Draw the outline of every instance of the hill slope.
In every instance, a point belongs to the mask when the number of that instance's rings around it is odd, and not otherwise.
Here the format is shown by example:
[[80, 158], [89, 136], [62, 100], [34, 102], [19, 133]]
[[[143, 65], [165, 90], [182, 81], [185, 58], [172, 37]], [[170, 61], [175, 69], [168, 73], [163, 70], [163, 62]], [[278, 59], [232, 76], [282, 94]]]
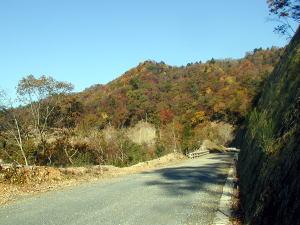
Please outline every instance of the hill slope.
[[300, 154], [299, 150], [300, 142], [300, 55], [300, 31], [299, 28], [297, 32], [286, 49], [280, 61], [276, 66], [271, 76], [267, 79], [260, 97], [257, 101], [254, 108], [250, 114], [246, 123], [238, 134], [237, 142], [241, 150], [238, 167], [241, 195], [241, 205], [245, 213], [245, 220], [246, 224], [276, 224], [280, 225], [289, 224], [300, 224], [300, 163]]
[[[14, 137], [0, 127], [0, 150], [0, 158], [8, 162], [15, 161], [22, 164], [27, 157], [29, 164], [62, 166], [73, 165], [102, 164], [111, 164], [119, 166], [126, 166], [150, 159], [175, 151], [186, 153], [200, 147], [202, 141], [207, 139], [225, 146], [232, 138], [233, 124], [240, 123], [251, 107], [253, 98], [261, 87], [262, 82], [269, 76], [283, 49], [273, 48], [264, 50], [256, 49], [246, 54], [244, 58], [237, 60], [228, 59], [220, 60], [212, 59], [205, 63], [198, 62], [179, 67], [167, 65], [163, 62], [145, 61], [106, 85], [96, 85], [87, 89], [83, 92], [62, 97], [62, 101], [54, 106], [51, 116], [44, 117], [47, 124], [43, 129], [43, 135], [32, 129], [33, 119], [30, 106], [13, 109], [18, 115], [22, 129], [20, 135], [23, 140], [21, 149]], [[46, 107], [39, 107], [42, 113], [47, 114], [47, 104], [51, 104], [50, 98], [42, 101]], [[0, 120], [10, 123], [10, 113], [4, 113]], [[24, 151], [21, 157], [20, 151]]]
[[204, 112], [206, 118], [210, 120], [221, 120], [233, 123], [238, 121], [245, 116], [260, 84], [271, 72], [280, 55], [281, 49], [273, 47], [266, 50], [256, 49], [252, 52], [246, 54], [245, 58], [238, 60], [227, 59], [223, 60], [216, 60], [212, 59], [205, 63], [198, 62], [179, 67], [167, 65], [163, 62], [146, 61], [133, 68], [115, 80], [105, 85], [96, 85], [75, 96], [76, 101], [80, 102], [83, 109], [78, 122], [84, 123], [87, 126], [98, 126], [103, 127], [109, 123], [116, 127], [131, 126], [142, 120], [146, 120], [158, 126], [169, 122], [174, 118], [181, 123], [192, 123], [192, 119], [196, 120], [195, 115], [196, 112]]

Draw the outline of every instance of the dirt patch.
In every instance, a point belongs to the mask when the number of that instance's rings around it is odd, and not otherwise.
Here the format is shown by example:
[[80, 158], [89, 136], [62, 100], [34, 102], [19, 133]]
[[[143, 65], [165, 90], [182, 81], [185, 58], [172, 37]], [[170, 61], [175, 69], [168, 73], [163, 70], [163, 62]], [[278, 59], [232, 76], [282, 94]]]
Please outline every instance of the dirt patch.
[[104, 166], [75, 167], [69, 168], [38, 167], [14, 167], [3, 169], [0, 168], [0, 205], [2, 205], [20, 198], [33, 195], [34, 194], [46, 192], [72, 186], [78, 185], [83, 183], [96, 181], [100, 179], [106, 179], [149, 170], [172, 164], [187, 159], [187, 157], [181, 154], [172, 153], [160, 158], [145, 162], [140, 163], [129, 167], [120, 168], [108, 165]]
[[232, 147], [226, 147], [222, 145], [217, 144], [209, 140], [204, 140], [201, 146], [198, 150], [200, 151], [204, 151], [207, 150], [211, 153], [216, 153], [233, 152], [239, 152], [239, 149]]
[[209, 140], [204, 140], [200, 148], [202, 149], [200, 150], [207, 150], [211, 152], [212, 153], [222, 152], [226, 152], [226, 150], [227, 148], [221, 145], [215, 143]]

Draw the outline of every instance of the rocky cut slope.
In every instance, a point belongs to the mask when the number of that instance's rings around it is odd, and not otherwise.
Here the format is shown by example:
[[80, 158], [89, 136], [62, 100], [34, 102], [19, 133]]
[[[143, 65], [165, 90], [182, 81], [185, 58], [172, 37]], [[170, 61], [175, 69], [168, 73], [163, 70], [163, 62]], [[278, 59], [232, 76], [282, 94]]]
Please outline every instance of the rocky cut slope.
[[280, 61], [275, 68], [273, 72], [264, 85], [263, 91], [257, 99], [255, 105], [246, 122], [237, 135], [236, 143], [241, 149], [238, 165], [238, 171], [240, 186], [241, 207], [245, 214], [245, 224], [270, 224], [275, 225], [294, 224], [300, 224], [300, 148], [299, 150], [300, 142], [300, 28], [286, 48]]

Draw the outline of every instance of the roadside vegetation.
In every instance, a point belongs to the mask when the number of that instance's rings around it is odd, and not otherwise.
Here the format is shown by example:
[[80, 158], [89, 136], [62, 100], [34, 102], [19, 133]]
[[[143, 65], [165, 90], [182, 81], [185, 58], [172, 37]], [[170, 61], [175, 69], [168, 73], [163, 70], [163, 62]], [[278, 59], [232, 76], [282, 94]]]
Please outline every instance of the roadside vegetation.
[[169, 66], [162, 62], [146, 61], [141, 63], [107, 85], [95, 85], [80, 93], [71, 93], [73, 87], [70, 83], [57, 81], [50, 77], [44, 76], [37, 78], [32, 75], [27, 76], [20, 80], [17, 89], [17, 100], [10, 100], [6, 97], [2, 96], [0, 115], [0, 159], [6, 163], [25, 165], [50, 166], [60, 167], [109, 164], [121, 167], [156, 158], [172, 152], [180, 152], [185, 154], [199, 148], [204, 140], [209, 140], [220, 145], [225, 145], [229, 143], [233, 136], [234, 127], [242, 122], [250, 108], [254, 97], [259, 91], [262, 86], [262, 82], [267, 79], [275, 64], [279, 59], [282, 49], [273, 47], [265, 50], [259, 48], [247, 53], [244, 58], [237, 60], [228, 59], [220, 60], [212, 59], [204, 63], [198, 62], [179, 67]]
[[238, 166], [238, 173], [240, 189], [240, 209], [244, 214], [245, 224], [272, 224], [276, 225], [293, 224], [300, 224], [299, 212], [300, 212], [299, 198], [300, 188], [299, 164], [300, 156], [299, 152], [300, 138], [300, 60], [300, 31], [299, 29], [287, 47], [280, 61], [276, 66], [271, 76], [266, 80], [263, 90], [257, 99], [253, 109], [249, 114], [246, 121], [240, 128], [235, 142], [241, 149]]

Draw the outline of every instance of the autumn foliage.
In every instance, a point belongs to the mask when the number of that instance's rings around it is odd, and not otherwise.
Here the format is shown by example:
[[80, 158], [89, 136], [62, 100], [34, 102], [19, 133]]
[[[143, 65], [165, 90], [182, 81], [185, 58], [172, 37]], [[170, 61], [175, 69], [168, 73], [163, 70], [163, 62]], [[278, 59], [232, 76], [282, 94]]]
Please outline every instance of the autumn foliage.
[[[266, 50], [258, 49], [247, 53], [243, 59], [237, 60], [228, 59], [220, 60], [210, 60], [205, 63], [198, 62], [179, 67], [166, 65], [164, 62], [146, 61], [141, 63], [136, 67], [131, 69], [115, 80], [103, 86], [95, 86], [75, 95], [76, 100], [82, 104], [84, 111], [80, 120], [84, 122], [90, 114], [96, 115], [94, 125], [104, 126], [108, 123], [116, 127], [124, 127], [131, 126], [142, 120], [146, 120], [158, 126], [176, 120], [182, 123], [190, 123], [195, 124], [200, 119], [194, 114], [202, 111], [205, 115], [205, 119], [212, 120], [223, 120], [232, 123], [237, 123], [245, 116], [251, 105], [254, 97], [259, 90], [261, 84], [268, 76], [273, 69], [274, 64], [278, 61], [281, 50], [274, 47]], [[100, 119], [104, 112], [107, 116], [106, 120]]]
[[[46, 109], [47, 120], [43, 120], [45, 125], [40, 130], [29, 125], [30, 117], [30, 105], [0, 112], [0, 119], [6, 121], [5, 115], [13, 113], [20, 119], [22, 146], [30, 164], [47, 165], [73, 165], [102, 164], [107, 163], [122, 166], [128, 165], [159, 156], [172, 151], [179, 151], [186, 153], [197, 147], [201, 139], [220, 139], [216, 134], [217, 130], [212, 124], [222, 122], [229, 124], [239, 124], [251, 108], [252, 103], [256, 101], [254, 97], [260, 92], [263, 81], [268, 77], [283, 50], [273, 47], [265, 50], [259, 48], [247, 53], [245, 57], [237, 60], [229, 59], [218, 60], [214, 59], [204, 62], [189, 63], [185, 66], [170, 66], [162, 62], [157, 62], [149, 60], [142, 63], [126, 72], [118, 78], [105, 85], [95, 85], [81, 92], [60, 96], [59, 102], [51, 103], [56, 95], [48, 94], [44, 98], [31, 102], [32, 107], [37, 105], [37, 109]], [[129, 137], [128, 130], [137, 125], [141, 120], [155, 127], [157, 136], [153, 145], [147, 147], [142, 143], [134, 143]], [[0, 158], [19, 163], [24, 163], [17, 150], [13, 139], [7, 137], [7, 132], [0, 127]], [[107, 128], [116, 129], [112, 139], [106, 139], [105, 132]], [[38, 107], [43, 103], [47, 106], [42, 108]], [[39, 82], [31, 77], [26, 77]], [[47, 107], [52, 110], [47, 112]]]

